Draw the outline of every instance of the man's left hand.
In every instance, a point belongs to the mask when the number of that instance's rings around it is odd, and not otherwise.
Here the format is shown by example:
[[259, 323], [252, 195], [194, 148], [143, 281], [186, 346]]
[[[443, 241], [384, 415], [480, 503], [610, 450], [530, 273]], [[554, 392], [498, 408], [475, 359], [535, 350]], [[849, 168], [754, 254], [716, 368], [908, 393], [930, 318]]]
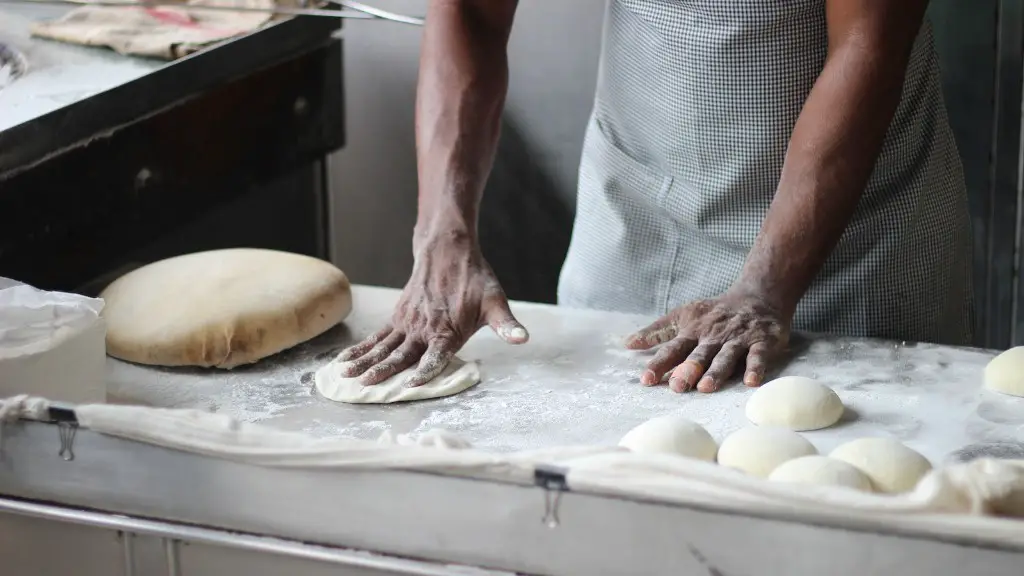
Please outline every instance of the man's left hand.
[[790, 332], [791, 314], [783, 314], [767, 304], [763, 298], [747, 294], [727, 292], [721, 296], [681, 306], [628, 338], [625, 345], [630, 349], [643, 350], [662, 344], [642, 375], [641, 382], [648, 386], [660, 383], [669, 371], [669, 387], [677, 393], [696, 388], [702, 392], [714, 392], [730, 377], [741, 362], [745, 362], [744, 384], [757, 387], [762, 383], [768, 362], [787, 347]]

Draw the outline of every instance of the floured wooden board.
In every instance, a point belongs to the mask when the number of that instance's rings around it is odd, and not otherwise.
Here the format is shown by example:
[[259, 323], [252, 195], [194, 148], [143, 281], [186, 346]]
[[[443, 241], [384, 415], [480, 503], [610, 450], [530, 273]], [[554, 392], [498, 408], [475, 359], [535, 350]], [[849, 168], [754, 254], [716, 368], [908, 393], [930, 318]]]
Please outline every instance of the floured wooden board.
[[[301, 430], [321, 437], [350, 436], [372, 439], [388, 428], [396, 433], [414, 433], [442, 427], [458, 433], [478, 447], [505, 451], [582, 444], [614, 444], [632, 427], [654, 416], [677, 411], [704, 425], [718, 441], [747, 423], [742, 407], [752, 391], [735, 383], [714, 394], [674, 394], [665, 387], [643, 388], [637, 378], [647, 356], [622, 349], [622, 338], [648, 322], [647, 318], [514, 302], [512, 309], [531, 332], [531, 343], [517, 347], [504, 344], [488, 331], [480, 331], [459, 354], [466, 361], [479, 361], [483, 380], [479, 385], [457, 396], [398, 405], [346, 406], [320, 398], [313, 391], [312, 373], [347, 345], [381, 327], [400, 293], [388, 289], [353, 287], [354, 310], [343, 326], [291, 351], [227, 374], [203, 370], [160, 370], [108, 360], [111, 399], [159, 406], [209, 409], [288, 430]], [[804, 433], [824, 454], [846, 440], [872, 435], [894, 436], [937, 463], [968, 453], [1021, 457], [1024, 425], [1024, 400], [981, 389], [981, 374], [993, 351], [826, 337], [794, 338], [791, 360], [779, 373], [813, 377], [833, 387], [849, 409], [842, 422], [833, 428]]]

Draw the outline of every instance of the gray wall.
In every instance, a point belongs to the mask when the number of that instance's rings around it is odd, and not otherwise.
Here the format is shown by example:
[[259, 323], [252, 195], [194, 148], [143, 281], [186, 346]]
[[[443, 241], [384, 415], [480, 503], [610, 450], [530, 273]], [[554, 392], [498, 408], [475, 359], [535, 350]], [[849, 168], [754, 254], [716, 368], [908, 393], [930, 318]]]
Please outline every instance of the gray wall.
[[[485, 252], [512, 297], [548, 301], [554, 297], [552, 269], [557, 270], [564, 254], [574, 201], [577, 168], [585, 125], [592, 104], [604, 3], [598, 0], [521, 0], [510, 48], [511, 85], [499, 153], [482, 212], [481, 234]], [[356, 282], [400, 287], [407, 279], [412, 263], [410, 244], [415, 215], [417, 189], [413, 132], [413, 108], [421, 28], [378, 22], [348, 21], [344, 31], [347, 144], [331, 161], [333, 258]], [[375, 0], [374, 6], [410, 14], [424, 14], [425, 0]], [[531, 234], [525, 234], [524, 223], [530, 223]]]

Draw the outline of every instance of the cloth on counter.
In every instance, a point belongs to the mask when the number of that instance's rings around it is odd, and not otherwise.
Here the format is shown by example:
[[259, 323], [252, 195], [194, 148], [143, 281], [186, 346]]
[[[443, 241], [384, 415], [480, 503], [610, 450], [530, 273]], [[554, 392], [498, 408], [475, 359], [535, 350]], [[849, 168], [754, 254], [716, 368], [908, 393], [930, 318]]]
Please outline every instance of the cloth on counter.
[[[348, 438], [318, 438], [240, 421], [227, 415], [188, 410], [98, 404], [75, 407], [79, 425], [95, 432], [172, 449], [261, 466], [316, 469], [397, 469], [530, 482], [538, 465], [553, 465], [566, 469], [571, 491], [630, 497], [647, 501], [694, 505], [745, 514], [785, 516], [795, 521], [830, 521], [838, 524], [913, 529], [946, 535], [986, 536], [1003, 542], [1024, 543], [1021, 520], [991, 517], [997, 515], [1024, 518], [1024, 460], [981, 459], [935, 469], [909, 494], [893, 495], [865, 493], [841, 487], [787, 484], [767, 481], [710, 463], [669, 455], [631, 453], [618, 447], [580, 446], [501, 454], [481, 451], [451, 432], [434, 430], [418, 436], [383, 434], [377, 442]], [[12, 418], [43, 419], [47, 400], [20, 396], [0, 401], [0, 415], [9, 422]]]
[[203, 6], [227, 6], [249, 8], [273, 8], [275, 0], [190, 0], [181, 3], [181, 7], [89, 6], [86, 0], [83, 5], [52, 21], [36, 23], [30, 31], [34, 36], [76, 44], [107, 47], [123, 54], [172, 60], [188, 55], [214, 43], [251, 32], [261, 27], [271, 20], [273, 15], [269, 13], [215, 11], [196, 9]]

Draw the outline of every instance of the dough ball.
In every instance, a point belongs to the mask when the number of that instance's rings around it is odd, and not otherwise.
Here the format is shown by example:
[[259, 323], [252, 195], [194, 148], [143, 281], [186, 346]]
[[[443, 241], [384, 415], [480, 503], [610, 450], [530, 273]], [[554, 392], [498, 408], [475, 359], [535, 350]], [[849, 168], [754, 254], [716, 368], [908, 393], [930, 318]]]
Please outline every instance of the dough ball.
[[792, 459], [818, 453], [814, 445], [797, 433], [787, 429], [781, 428], [748, 427], [736, 431], [726, 437], [719, 447], [717, 459], [720, 465], [740, 470], [754, 476], [767, 478], [772, 471], [781, 464]]
[[919, 453], [892, 438], [862, 438], [845, 443], [834, 449], [829, 457], [846, 462], [857, 468], [867, 476], [871, 482], [874, 491], [884, 493], [901, 493], [913, 490], [920, 479], [928, 473], [932, 467], [929, 461]]
[[113, 357], [136, 363], [161, 366], [191, 366], [231, 368], [259, 360], [317, 336], [342, 321], [350, 313], [352, 304], [350, 285], [344, 273], [328, 262], [302, 255], [262, 249], [227, 249], [189, 254], [156, 262], [132, 271], [113, 282], [100, 294], [106, 303], [103, 312], [107, 325], [107, 351]]
[[790, 483], [842, 486], [866, 492], [872, 492], [871, 482], [867, 476], [857, 468], [847, 462], [828, 457], [817, 455], [809, 455], [790, 460], [778, 466], [768, 477], [771, 481]]
[[702, 426], [684, 417], [677, 415], [667, 415], [648, 420], [629, 431], [618, 444], [636, 453], [668, 453], [713, 462], [718, 448], [716, 442]]
[[798, 376], [787, 376], [768, 382], [755, 391], [748, 400], [745, 407], [745, 415], [751, 422], [760, 426], [776, 426], [798, 431], [805, 431], [825, 428], [834, 424], [840, 419], [844, 411], [844, 407], [838, 395], [830, 388], [812, 379]]
[[419, 367], [416, 365], [377, 384], [368, 386], [363, 385], [358, 377], [353, 378], [342, 376], [340, 372], [343, 364], [336, 359], [318, 370], [314, 376], [315, 389], [327, 399], [339, 402], [359, 404], [382, 404], [430, 399], [450, 396], [462, 392], [479, 383], [481, 378], [478, 366], [475, 362], [467, 363], [457, 357], [453, 357], [446, 368], [437, 376], [425, 384], [415, 387], [406, 386], [405, 381]]
[[991, 360], [984, 369], [984, 383], [986, 388], [1005, 394], [1016, 396], [1024, 396], [1024, 345], [1004, 351]]

